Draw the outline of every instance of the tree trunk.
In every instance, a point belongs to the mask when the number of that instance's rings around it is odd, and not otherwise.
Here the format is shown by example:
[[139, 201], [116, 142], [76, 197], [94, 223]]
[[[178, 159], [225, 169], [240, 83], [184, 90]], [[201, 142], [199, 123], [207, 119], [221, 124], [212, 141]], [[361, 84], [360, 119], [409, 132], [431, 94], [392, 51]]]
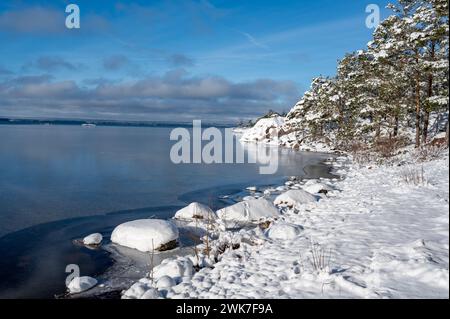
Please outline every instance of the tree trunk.
[[449, 123], [447, 120], [446, 129], [446, 138], [447, 146], [450, 146], [449, 139]]
[[419, 96], [420, 86], [419, 78], [417, 75], [416, 80], [416, 86], [415, 99], [416, 107], [415, 114], [416, 112], [415, 127], [416, 133], [415, 140], [415, 144], [416, 148], [420, 147], [420, 134], [421, 136], [420, 123], [421, 118], [420, 109], [420, 94]]
[[[421, 137], [421, 117], [420, 96], [420, 75], [419, 71], [416, 71], [415, 88], [415, 111], [416, 115], [415, 126], [416, 133], [415, 140], [415, 146], [416, 148], [420, 147], [421, 143], [420, 137]], [[418, 68], [419, 61], [418, 52], [416, 52], [416, 64]]]
[[393, 136], [396, 137], [398, 136], [399, 122], [399, 117], [397, 113], [394, 118], [394, 129]]
[[[428, 135], [428, 128], [429, 124], [430, 110], [428, 106], [425, 110], [423, 127], [422, 136], [422, 143], [425, 144], [427, 143]], [[431, 98], [433, 94], [433, 75], [431, 70], [428, 76], [428, 85], [427, 94], [428, 98]], [[431, 45], [431, 53], [430, 51], [431, 57], [431, 61], [434, 61], [435, 53], [435, 44], [434, 41]]]
[[337, 133], [341, 136], [338, 138], [343, 138], [343, 137], [345, 133], [344, 120], [343, 109], [343, 105], [344, 103], [341, 98], [339, 98], [338, 109], [339, 119], [338, 117], [339, 133]]
[[423, 121], [422, 136], [422, 143], [425, 144], [427, 143], [428, 135], [428, 130], [430, 114], [429, 110], [425, 110], [424, 115]]
[[379, 140], [381, 133], [381, 121], [380, 116], [377, 116], [376, 119], [376, 126], [375, 139], [378, 140]]

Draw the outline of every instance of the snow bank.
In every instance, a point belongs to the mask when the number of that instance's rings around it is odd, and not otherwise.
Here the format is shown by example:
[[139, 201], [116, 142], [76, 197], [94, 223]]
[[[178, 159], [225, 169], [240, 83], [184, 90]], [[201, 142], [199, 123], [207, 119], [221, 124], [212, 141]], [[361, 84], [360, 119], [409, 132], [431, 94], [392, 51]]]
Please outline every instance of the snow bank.
[[103, 236], [99, 233], [95, 233], [87, 236], [83, 239], [83, 244], [85, 245], [92, 246], [99, 245], [102, 241], [103, 240]]
[[263, 198], [257, 199], [251, 199], [244, 201], [222, 209], [217, 211], [217, 214], [220, 219], [226, 222], [244, 223], [250, 223], [260, 221], [266, 219], [275, 218], [279, 216], [279, 212], [277, 208], [269, 201]]
[[76, 277], [69, 283], [68, 288], [69, 292], [73, 294], [76, 293], [80, 293], [88, 290], [92, 288], [96, 285], [97, 285], [97, 280], [94, 278], [87, 276], [83, 276], [81, 277]]
[[267, 233], [267, 235], [270, 239], [281, 240], [291, 240], [296, 238], [300, 233], [303, 229], [301, 226], [289, 223], [283, 222], [279, 222], [281, 223], [276, 223], [272, 225], [269, 229]]
[[136, 249], [143, 252], [148, 252], [153, 250], [160, 250], [161, 246], [178, 239], [179, 233], [177, 227], [170, 221], [154, 219], [143, 219], [141, 220], [137, 220], [124, 223], [115, 228], [111, 236], [111, 241], [117, 244], [127, 247]]
[[277, 116], [273, 116], [273, 117], [261, 119], [251, 128], [245, 131], [242, 136], [240, 140], [243, 142], [258, 142], [267, 140], [268, 141], [278, 138], [278, 133], [285, 121], [284, 117]]
[[300, 204], [304, 204], [317, 201], [316, 197], [309, 193], [303, 190], [290, 190], [280, 195], [274, 200], [274, 204], [277, 205], [285, 205], [289, 207], [294, 207]]
[[189, 220], [194, 219], [208, 219], [215, 220], [217, 217], [213, 211], [207, 206], [200, 203], [194, 202], [187, 206], [177, 211], [174, 217], [176, 219], [185, 219]]

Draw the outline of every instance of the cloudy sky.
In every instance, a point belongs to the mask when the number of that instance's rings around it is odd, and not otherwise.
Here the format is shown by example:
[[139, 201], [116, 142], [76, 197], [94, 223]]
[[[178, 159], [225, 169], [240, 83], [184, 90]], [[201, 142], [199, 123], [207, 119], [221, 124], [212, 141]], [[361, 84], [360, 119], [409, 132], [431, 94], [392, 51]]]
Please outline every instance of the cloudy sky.
[[[373, 3], [380, 5], [383, 18], [388, 14], [384, 9], [388, 0], [290, 0], [267, 1], [183, 0], [168, 1], [64, 0], [39, 1], [27, 0], [5, 0], [0, 2], [0, 117], [70, 118], [183, 121], [197, 119], [226, 122], [255, 117], [269, 110], [286, 111], [300, 98], [315, 75], [334, 75], [337, 60], [347, 52], [363, 48], [370, 39], [372, 31], [365, 27], [366, 5]], [[68, 30], [65, 26], [65, 6], [70, 3], [76, 3], [81, 9], [81, 28]]]

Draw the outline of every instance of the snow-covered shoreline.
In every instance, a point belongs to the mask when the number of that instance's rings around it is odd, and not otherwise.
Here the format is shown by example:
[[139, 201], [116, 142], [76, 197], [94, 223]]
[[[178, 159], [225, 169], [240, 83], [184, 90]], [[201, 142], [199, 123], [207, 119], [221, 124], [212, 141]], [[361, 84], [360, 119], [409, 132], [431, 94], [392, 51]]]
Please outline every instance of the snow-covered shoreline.
[[[257, 298], [449, 298], [449, 219], [448, 148], [431, 149], [423, 155], [411, 145], [397, 151], [395, 155], [381, 163], [338, 152], [320, 143], [295, 148], [299, 150], [329, 151], [330, 157], [326, 161], [335, 177], [314, 179], [289, 176], [281, 185], [249, 186], [243, 191], [247, 193], [234, 204], [215, 211], [200, 203], [193, 203], [173, 214], [174, 228], [163, 235], [173, 244], [178, 236], [178, 231], [195, 237], [196, 245], [182, 250], [174, 250], [156, 264], [150, 263], [144, 277], [128, 286], [119, 295], [126, 299]], [[253, 128], [235, 131], [242, 143], [261, 143], [270, 145], [284, 123], [279, 117], [264, 118]], [[162, 238], [162, 230], [152, 224], [169, 222], [154, 220], [137, 236], [134, 228], [122, 231], [121, 240], [112, 240], [117, 244], [147, 252], [152, 256], [150, 240]], [[278, 145], [286, 146], [283, 141], [275, 140]], [[142, 221], [133, 221], [139, 228]], [[160, 241], [154, 247], [167, 243]], [[124, 226], [118, 225], [114, 233]]]
[[286, 118], [276, 114], [262, 119], [255, 123], [255, 125], [251, 127], [242, 127], [234, 129], [234, 133], [239, 139], [241, 143], [245, 143], [252, 144], [256, 143], [271, 146], [279, 146], [293, 149], [298, 151], [328, 153], [341, 153], [329, 145], [320, 141], [315, 141], [311, 143], [305, 140], [300, 143], [297, 134], [295, 131], [288, 134], [285, 131], [285, 126], [287, 123]]
[[[219, 225], [210, 229], [209, 254], [205, 251], [205, 243], [198, 246], [197, 253], [189, 256], [170, 258], [154, 268], [154, 273], [140, 280], [121, 295], [126, 298], [449, 298], [449, 281], [448, 149], [439, 158], [419, 164], [409, 160], [407, 155], [395, 166], [360, 165], [343, 156], [331, 162], [335, 172], [345, 178], [339, 179], [323, 179], [319, 181], [288, 181], [283, 185], [270, 189], [254, 191], [271, 200], [275, 198], [272, 192], [285, 193], [290, 190], [303, 189], [315, 193], [319, 201], [298, 202], [294, 206], [278, 205], [280, 215], [250, 227], [234, 230]], [[408, 180], [407, 176], [423, 170], [423, 178], [414, 183]], [[193, 222], [198, 227], [207, 228], [205, 220]]]

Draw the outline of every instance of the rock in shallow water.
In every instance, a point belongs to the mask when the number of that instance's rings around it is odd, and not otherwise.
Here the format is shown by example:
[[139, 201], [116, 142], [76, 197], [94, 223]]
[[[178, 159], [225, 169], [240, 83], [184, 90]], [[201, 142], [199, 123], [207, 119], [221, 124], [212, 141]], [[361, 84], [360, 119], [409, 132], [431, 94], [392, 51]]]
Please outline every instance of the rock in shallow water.
[[82, 277], [76, 277], [69, 283], [68, 288], [69, 292], [73, 294], [76, 293], [80, 293], [88, 290], [92, 288], [96, 285], [97, 285], [97, 280], [94, 278], [88, 276], [84, 276]]
[[83, 244], [86, 245], [91, 246], [95, 246], [99, 245], [102, 241], [103, 237], [100, 233], [96, 233], [86, 236], [83, 240]]
[[154, 219], [143, 219], [128, 222], [121, 224], [115, 228], [111, 236], [111, 241], [122, 246], [136, 249], [143, 252], [150, 252], [157, 249], [159, 251], [174, 248], [179, 235], [178, 228], [171, 221]]

